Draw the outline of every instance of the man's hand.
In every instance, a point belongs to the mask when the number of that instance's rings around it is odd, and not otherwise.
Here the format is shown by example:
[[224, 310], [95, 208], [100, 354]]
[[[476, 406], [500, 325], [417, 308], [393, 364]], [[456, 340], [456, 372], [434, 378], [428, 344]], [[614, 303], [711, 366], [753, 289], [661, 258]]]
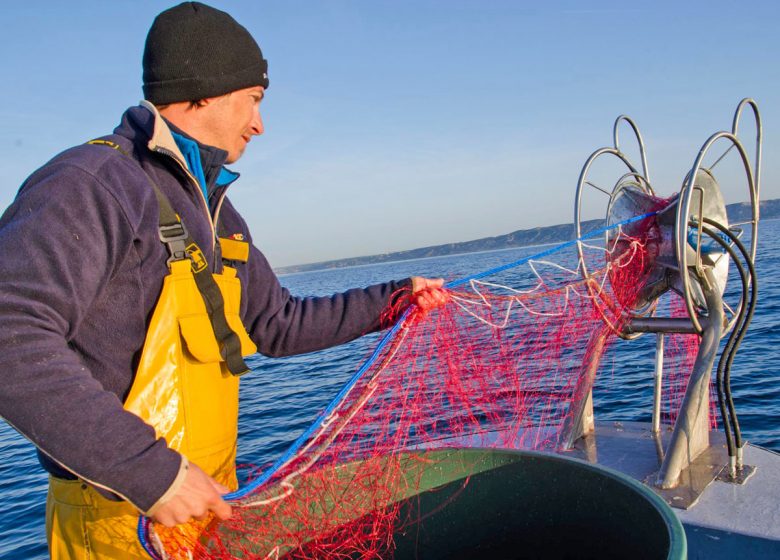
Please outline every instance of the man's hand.
[[190, 463], [184, 482], [178, 490], [170, 499], [159, 505], [151, 516], [154, 521], [168, 527], [188, 522], [192, 518], [203, 520], [211, 510], [220, 519], [224, 520], [231, 517], [231, 506], [221, 498], [221, 494], [229, 492], [229, 489], [220, 484], [210, 477], [194, 463]]
[[442, 288], [444, 280], [440, 278], [436, 279], [431, 279], [420, 277], [412, 277], [412, 290], [411, 301], [419, 307], [421, 311], [426, 312], [436, 308], [442, 306], [449, 301], [449, 296]]

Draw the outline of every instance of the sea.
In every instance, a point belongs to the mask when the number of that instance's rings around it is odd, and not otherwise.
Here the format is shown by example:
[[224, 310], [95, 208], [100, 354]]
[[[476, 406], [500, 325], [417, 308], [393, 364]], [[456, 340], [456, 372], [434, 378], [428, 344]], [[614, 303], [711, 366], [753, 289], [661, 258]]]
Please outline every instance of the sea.
[[[258, 355], [249, 359], [253, 372], [243, 378], [239, 427], [239, 463], [264, 464], [280, 456], [295, 438], [308, 427], [339, 391], [379, 341], [379, 335], [374, 334], [345, 345], [316, 353], [279, 359], [270, 359]], [[759, 291], [757, 311], [732, 367], [732, 388], [744, 437], [752, 443], [780, 452], [780, 276], [780, 220], [761, 221], [756, 265]], [[37, 463], [33, 446], [0, 419], [0, 560], [47, 558], [44, 528], [44, 518], [47, 478]], [[545, 247], [520, 248], [285, 275], [279, 279], [294, 295], [319, 296], [388, 280], [417, 275], [453, 280], [510, 263], [549, 249]], [[621, 359], [610, 359], [608, 371], [600, 373], [593, 393], [597, 420], [651, 421], [655, 338], [647, 334], [634, 341], [621, 341], [614, 346]], [[737, 282], [730, 279], [726, 300], [736, 294]]]

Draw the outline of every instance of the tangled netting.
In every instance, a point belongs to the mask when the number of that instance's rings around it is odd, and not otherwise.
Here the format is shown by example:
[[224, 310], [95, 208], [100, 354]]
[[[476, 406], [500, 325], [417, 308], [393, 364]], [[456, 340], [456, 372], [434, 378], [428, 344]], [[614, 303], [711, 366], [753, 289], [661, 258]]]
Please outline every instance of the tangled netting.
[[578, 411], [586, 371], [615, 339], [647, 276], [654, 234], [652, 217], [637, 222], [611, 246], [586, 246], [591, 274], [587, 280], [582, 277], [575, 257], [569, 266], [560, 252], [553, 261], [535, 258], [524, 261], [524, 266], [487, 278], [473, 279], [449, 290], [449, 303], [425, 314], [413, 307], [401, 319], [371, 361], [291, 455], [265, 475], [264, 481], [234, 503], [233, 517], [225, 522], [211, 520], [176, 528], [154, 527], [154, 540], [168, 558], [392, 558], [395, 536], [411, 529], [419, 516], [413, 497], [459, 479], [464, 485], [480, 467], [464, 455], [453, 461], [451, 455], [437, 450], [484, 448], [556, 450], [562, 446], [566, 429]]

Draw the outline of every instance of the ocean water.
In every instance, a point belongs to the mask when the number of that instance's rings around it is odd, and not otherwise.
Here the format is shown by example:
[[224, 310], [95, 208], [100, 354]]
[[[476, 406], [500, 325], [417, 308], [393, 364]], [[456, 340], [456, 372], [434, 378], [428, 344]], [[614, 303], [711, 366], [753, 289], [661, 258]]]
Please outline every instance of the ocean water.
[[[280, 359], [270, 359], [259, 356], [251, 358], [253, 373], [243, 379], [239, 439], [239, 462], [261, 464], [274, 460], [317, 416], [370, 353], [380, 335], [371, 335], [347, 345], [312, 354]], [[780, 451], [780, 375], [778, 353], [780, 346], [780, 262], [780, 221], [761, 222], [757, 262], [759, 304], [752, 324], [738, 354], [732, 372], [732, 386], [744, 436], [752, 443]], [[34, 559], [47, 557], [43, 525], [46, 477], [36, 462], [33, 446], [0, 420], [0, 528], [0, 559]], [[296, 295], [323, 295], [353, 287], [411, 275], [442, 276], [449, 281], [537, 253], [542, 248], [524, 248], [289, 275], [282, 277], [282, 282]], [[654, 337], [647, 335], [635, 341], [616, 343], [597, 381], [594, 396], [597, 419], [650, 421], [652, 404]], [[512, 272], [507, 272], [501, 280], [511, 285]], [[737, 282], [730, 281], [727, 298], [732, 294]]]

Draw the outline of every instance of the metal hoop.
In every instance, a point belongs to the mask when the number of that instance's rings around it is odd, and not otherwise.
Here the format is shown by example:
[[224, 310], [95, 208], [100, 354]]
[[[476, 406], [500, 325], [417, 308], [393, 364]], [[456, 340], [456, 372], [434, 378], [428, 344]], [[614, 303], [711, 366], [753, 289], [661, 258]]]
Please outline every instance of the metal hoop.
[[[696, 314], [691, 284], [687, 251], [688, 218], [695, 184], [699, 171], [707, 171], [702, 164], [704, 158], [714, 142], [722, 138], [728, 139], [737, 150], [742, 160], [747, 177], [753, 211], [753, 229], [751, 237], [751, 259], [755, 254], [758, 216], [757, 205], [757, 200], [753, 173], [744, 148], [741, 143], [733, 133], [723, 131], [714, 134], [706, 141], [700, 150], [692, 168], [684, 181], [677, 209], [675, 235], [675, 252], [680, 271], [684, 299], [689, 316], [697, 333], [702, 334], [703, 328]], [[738, 312], [738, 307], [723, 334], [728, 332], [733, 325], [734, 318]], [[740, 300], [740, 307], [745, 303]]]
[[582, 211], [581, 207], [583, 188], [586, 185], [594, 186], [585, 180], [592, 164], [602, 155], [612, 155], [616, 157], [626, 165], [629, 170], [630, 174], [639, 174], [631, 163], [617, 148], [604, 147], [593, 152], [586, 162], [581, 171], [577, 185], [575, 197], [574, 219], [575, 229], [575, 235], [578, 240], [577, 247], [579, 262], [582, 267], [583, 277], [587, 279], [588, 275], [586, 266], [584, 260], [584, 254], [582, 250], [582, 244], [579, 238], [582, 237], [582, 230], [581, 226], [582, 220]]
[[[610, 197], [610, 205], [615, 192], [609, 193], [586, 180], [592, 164], [600, 157], [606, 155], [611, 155], [617, 158], [630, 170], [619, 179], [616, 188], [628, 177], [632, 177], [638, 180], [640, 188], [647, 189], [652, 195], [652, 190], [645, 176], [641, 175], [630, 161], [618, 148], [604, 147], [592, 153], [581, 170], [576, 190], [574, 215], [575, 231], [577, 242], [578, 261], [582, 276], [586, 280], [591, 279], [588, 271], [582, 243], [579, 239], [582, 235], [582, 196], [585, 185], [590, 186]], [[616, 327], [598, 304], [594, 303], [602, 318], [610, 329], [621, 338], [632, 339], [636, 338], [643, 333], [626, 334]], [[620, 120], [627, 120], [637, 132], [644, 160], [644, 146], [635, 124], [626, 117], [621, 115], [616, 122], [613, 130], [616, 146], [618, 143], [617, 132], [617, 126]], [[598, 294], [595, 293], [591, 282], [586, 283], [588, 292], [595, 302]], [[609, 236], [605, 232], [605, 243], [609, 244]], [[645, 311], [645, 313], [653, 313], [654, 308]]]
[[645, 145], [638, 127], [632, 119], [626, 115], [620, 115], [617, 118], [613, 126], [613, 141], [615, 149], [620, 153], [619, 138], [619, 125], [622, 120], [628, 123], [632, 129], [637, 140], [642, 164], [643, 176], [649, 185], [650, 181], [649, 170], [646, 155]]
[[[759, 207], [760, 196], [762, 153], [762, 123], [759, 110], [756, 101], [751, 98], [745, 98], [738, 104], [733, 121], [732, 130], [732, 134], [738, 138], [738, 128], [741, 115], [746, 106], [750, 106], [753, 112], [756, 126], [755, 155], [753, 170], [755, 196], [750, 200], [754, 201], [752, 219], [753, 225], [752, 235], [757, 237], [757, 231], [760, 212], [760, 205]], [[751, 259], [755, 260], [756, 247], [757, 243], [751, 243]]]

